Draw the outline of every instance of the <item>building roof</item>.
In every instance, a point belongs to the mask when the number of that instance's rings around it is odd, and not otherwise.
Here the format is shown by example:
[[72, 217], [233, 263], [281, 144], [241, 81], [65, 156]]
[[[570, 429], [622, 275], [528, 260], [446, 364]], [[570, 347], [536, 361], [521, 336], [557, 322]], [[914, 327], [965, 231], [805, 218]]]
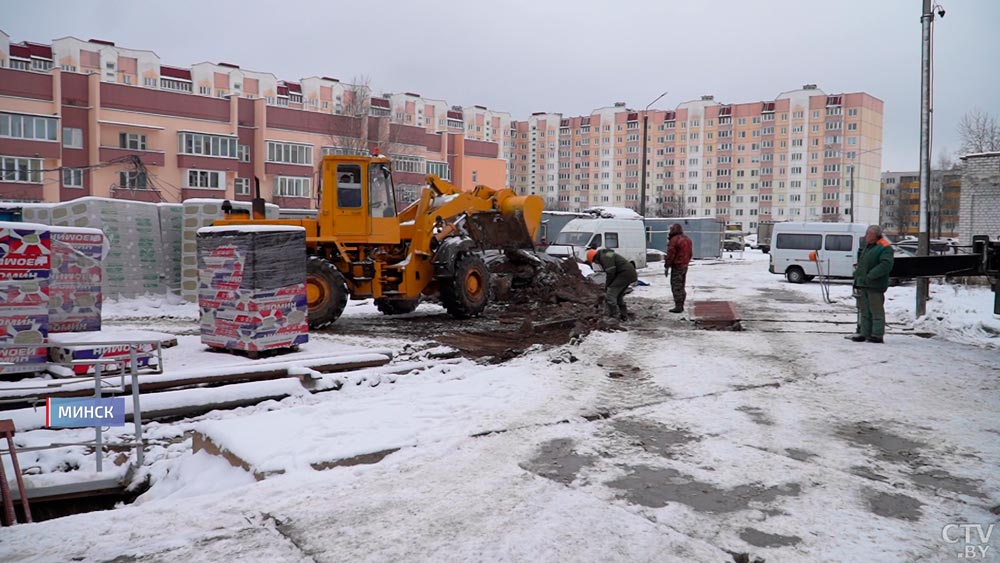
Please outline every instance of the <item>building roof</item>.
[[31, 58], [32, 57], [52, 60], [52, 50], [50, 45], [41, 44], [24, 41], [21, 44], [29, 50]]
[[961, 156], [960, 159], [964, 160], [968, 158], [993, 157], [1000, 157], [1000, 151], [987, 151], [989, 152], [972, 153]]
[[160, 65], [160, 74], [164, 77], [180, 79], [189, 81], [192, 80], [190, 69], [186, 69]]

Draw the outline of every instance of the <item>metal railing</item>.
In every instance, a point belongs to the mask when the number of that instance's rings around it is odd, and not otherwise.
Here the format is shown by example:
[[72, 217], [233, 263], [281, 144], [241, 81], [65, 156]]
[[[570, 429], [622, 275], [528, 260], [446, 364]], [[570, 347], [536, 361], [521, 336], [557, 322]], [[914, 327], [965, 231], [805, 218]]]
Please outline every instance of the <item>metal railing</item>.
[[[135, 448], [137, 467], [144, 464], [144, 444], [142, 424], [142, 414], [139, 388], [140, 358], [157, 358], [155, 367], [145, 366], [145, 373], [163, 373], [162, 344], [161, 340], [143, 339], [121, 341], [77, 341], [70, 343], [17, 344], [13, 343], [0, 343], [0, 349], [22, 348], [84, 347], [129, 346], [129, 352], [127, 368], [123, 358], [79, 359], [61, 362], [47, 361], [49, 365], [53, 364], [71, 368], [75, 366], [93, 366], [94, 398], [100, 399], [107, 392], [124, 394], [126, 386], [126, 371], [130, 379], [134, 436], [132, 441], [118, 444]], [[22, 452], [78, 446], [94, 446], [96, 472], [103, 472], [104, 428], [96, 425], [94, 440], [69, 443], [54, 443], [17, 449]], [[1, 403], [20, 402], [29, 402], [36, 405], [44, 400], [42, 396], [48, 394], [61, 387], [77, 384], [80, 380], [66, 381], [63, 385], [18, 388], [24, 390], [38, 389], [43, 392], [21, 398], [0, 400]], [[119, 369], [109, 377], [104, 367], [119, 364]], [[107, 380], [120, 377], [119, 385], [115, 386], [109, 385]], [[9, 362], [0, 362], [0, 367], [15, 366], [20, 364]], [[10, 455], [10, 451], [0, 449], [0, 455]], [[4, 411], [0, 411], [1, 419]]]

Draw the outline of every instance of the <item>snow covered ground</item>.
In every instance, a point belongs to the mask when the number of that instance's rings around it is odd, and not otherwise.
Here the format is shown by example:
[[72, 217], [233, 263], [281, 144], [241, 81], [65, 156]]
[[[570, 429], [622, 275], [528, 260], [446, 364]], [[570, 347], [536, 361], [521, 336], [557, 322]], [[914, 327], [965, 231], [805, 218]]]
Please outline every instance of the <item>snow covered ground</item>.
[[[638, 315], [625, 332], [599, 332], [560, 348], [534, 351], [494, 367], [462, 359], [395, 379], [393, 385], [349, 386], [336, 393], [307, 394], [169, 424], [151, 423], [150, 488], [134, 505], [8, 529], [0, 535], [0, 561], [649, 561], [724, 562], [743, 552], [772, 562], [833, 561], [959, 561], [969, 547], [987, 550], [975, 560], [1000, 561], [1000, 530], [966, 542], [959, 525], [995, 525], [1000, 501], [1000, 321], [992, 315], [992, 294], [985, 288], [933, 287], [928, 317], [912, 321], [913, 285], [889, 289], [889, 331], [884, 345], [848, 342], [855, 320], [850, 284], [834, 282], [826, 304], [817, 283], [795, 286], [767, 272], [767, 256], [754, 251], [737, 258], [695, 262], [688, 276], [689, 300], [732, 300], [745, 322], [743, 332], [696, 331], [684, 315], [669, 315], [669, 285], [656, 264], [640, 274], [649, 283], [628, 297]], [[109, 324], [179, 333], [194, 368], [193, 306], [175, 303], [110, 304]], [[318, 335], [301, 353], [435, 345], [419, 334], [408, 340]], [[284, 472], [261, 481], [206, 452], [190, 453], [193, 430], [226, 444], [257, 469]], [[367, 453], [394, 451], [376, 463], [316, 471], [309, 466]], [[378, 316], [369, 302], [349, 306], [346, 316]], [[440, 313], [433, 305], [422, 305], [414, 315]], [[18, 434], [36, 440], [49, 430]], [[86, 464], [86, 456], [74, 449], [75, 463]]]

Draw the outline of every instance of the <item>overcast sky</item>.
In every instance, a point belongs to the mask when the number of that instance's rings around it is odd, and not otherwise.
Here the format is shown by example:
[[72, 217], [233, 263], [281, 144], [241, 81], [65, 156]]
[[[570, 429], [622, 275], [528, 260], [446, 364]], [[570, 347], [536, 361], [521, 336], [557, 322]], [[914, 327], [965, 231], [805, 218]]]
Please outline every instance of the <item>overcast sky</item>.
[[[620, 100], [640, 109], [665, 90], [670, 93], [654, 107], [667, 108], [709, 93], [722, 103], [771, 100], [781, 92], [812, 82], [828, 93], [865, 91], [885, 101], [884, 170], [914, 170], [918, 167], [920, 70], [920, 0], [471, 0], [347, 1], [330, 0], [262, 1], [175, 0], [158, 2], [3, 0], [0, 27], [15, 41], [47, 42], [65, 36], [111, 40], [124, 47], [154, 50], [165, 64], [185, 66], [204, 61], [231, 62], [252, 70], [269, 71], [288, 81], [319, 74], [344, 79], [368, 75], [376, 92], [415, 92], [456, 105], [485, 105], [523, 119], [536, 110], [581, 115]], [[956, 124], [966, 110], [977, 106], [1000, 117], [1000, 0], [941, 0], [948, 15], [935, 23], [935, 159], [943, 149], [958, 150]]]

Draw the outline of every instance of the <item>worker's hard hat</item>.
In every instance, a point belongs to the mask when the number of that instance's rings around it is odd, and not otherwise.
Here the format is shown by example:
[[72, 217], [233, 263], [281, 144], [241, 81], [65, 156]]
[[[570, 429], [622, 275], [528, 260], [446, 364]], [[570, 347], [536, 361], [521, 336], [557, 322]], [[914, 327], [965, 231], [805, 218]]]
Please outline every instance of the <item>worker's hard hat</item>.
[[595, 249], [588, 249], [586, 255], [586, 263], [591, 264], [596, 256], [599, 250]]

